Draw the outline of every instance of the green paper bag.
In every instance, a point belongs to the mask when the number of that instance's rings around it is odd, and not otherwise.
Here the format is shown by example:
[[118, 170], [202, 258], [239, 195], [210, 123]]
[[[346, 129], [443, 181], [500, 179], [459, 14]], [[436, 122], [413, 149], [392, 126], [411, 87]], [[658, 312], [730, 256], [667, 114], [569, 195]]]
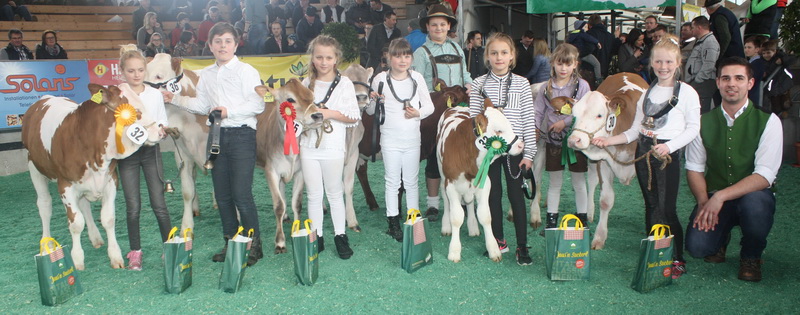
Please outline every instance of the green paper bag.
[[177, 226], [173, 228], [168, 236], [168, 240], [163, 245], [163, 254], [165, 289], [167, 293], [180, 294], [192, 285], [192, 260], [193, 252], [192, 248], [193, 238], [190, 227], [183, 231], [183, 237], [173, 237], [178, 230]]
[[423, 267], [433, 263], [432, 254], [432, 247], [426, 236], [427, 222], [424, 218], [419, 218], [421, 212], [415, 208], [408, 211], [407, 219], [403, 225], [403, 237], [401, 259], [401, 267], [409, 273], [413, 273]]
[[318, 255], [318, 240], [316, 231], [310, 230], [311, 219], [304, 220], [305, 230], [300, 230], [300, 220], [295, 220], [293, 224], [291, 237], [292, 241], [294, 266], [294, 271], [300, 284], [309, 286], [314, 284], [318, 277], [319, 266]]
[[70, 253], [66, 249], [67, 246], [62, 246], [54, 239], [50, 237], [41, 238], [40, 245], [40, 253], [34, 256], [35, 261], [37, 268], [42, 305], [53, 306], [61, 304], [73, 297], [82, 294], [83, 290], [79, 276], [75, 268]]
[[247, 265], [247, 258], [251, 249], [253, 229], [248, 230], [248, 238], [240, 234], [244, 228], [240, 226], [235, 236], [228, 241], [228, 246], [222, 272], [220, 277], [219, 288], [225, 292], [232, 293], [236, 293], [241, 286]]
[[670, 285], [672, 281], [671, 273], [672, 269], [673, 245], [673, 237], [669, 225], [656, 224], [651, 228], [650, 235], [645, 239], [641, 240], [637, 267], [631, 285], [634, 290], [644, 293], [660, 287]]
[[[569, 214], [563, 217], [559, 228], [545, 229], [545, 236], [546, 240], [545, 257], [547, 273], [550, 280], [588, 280], [590, 276], [591, 244], [589, 229], [584, 227], [581, 221], [575, 215]], [[568, 227], [569, 220], [575, 220], [575, 227]]]

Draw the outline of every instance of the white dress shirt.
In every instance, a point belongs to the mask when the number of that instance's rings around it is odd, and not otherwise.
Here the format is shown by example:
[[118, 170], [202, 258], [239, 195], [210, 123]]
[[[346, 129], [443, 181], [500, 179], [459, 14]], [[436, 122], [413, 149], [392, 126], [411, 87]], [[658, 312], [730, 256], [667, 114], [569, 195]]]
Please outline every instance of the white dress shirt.
[[[665, 143], [669, 148], [671, 154], [687, 145], [698, 136], [700, 128], [700, 108], [699, 97], [696, 91], [688, 84], [680, 82], [681, 85], [678, 97], [679, 101], [677, 105], [667, 114], [667, 124], [651, 132], [642, 128], [642, 121], [644, 117], [643, 105], [644, 99], [646, 93], [643, 93], [638, 102], [633, 124], [630, 129], [624, 132], [628, 143], [638, 139], [639, 135], [652, 136], [660, 140], [670, 140]], [[674, 87], [665, 87], [654, 85], [651, 90], [649, 96], [650, 101], [656, 104], [667, 101], [672, 97]]]

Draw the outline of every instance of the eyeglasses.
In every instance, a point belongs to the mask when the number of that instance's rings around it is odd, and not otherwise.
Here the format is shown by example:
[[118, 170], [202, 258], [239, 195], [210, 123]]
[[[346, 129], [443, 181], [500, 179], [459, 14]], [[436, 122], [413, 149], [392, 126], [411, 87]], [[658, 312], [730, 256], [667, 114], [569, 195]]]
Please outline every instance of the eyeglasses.
[[48, 40], [52, 39], [56, 39], [56, 37], [46, 37], [44, 38]]

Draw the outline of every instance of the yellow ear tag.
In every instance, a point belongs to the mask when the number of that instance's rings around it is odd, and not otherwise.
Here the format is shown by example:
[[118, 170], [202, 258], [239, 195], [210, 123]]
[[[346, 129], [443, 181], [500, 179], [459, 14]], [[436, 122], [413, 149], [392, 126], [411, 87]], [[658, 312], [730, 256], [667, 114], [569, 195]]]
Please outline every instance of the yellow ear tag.
[[102, 104], [103, 99], [102, 90], [99, 91], [92, 95], [91, 100], [92, 101], [98, 104]]
[[561, 108], [560, 113], [564, 115], [571, 115], [572, 113], [571, 105], [568, 103]]
[[436, 85], [435, 90], [435, 91], [439, 92], [437, 91], [441, 91], [441, 83], [440, 83]]
[[448, 96], [447, 101], [446, 103], [448, 108], [452, 108], [453, 107], [452, 104], [452, 100], [450, 96]]
[[621, 106], [618, 105], [616, 108], [615, 112], [615, 116], [619, 116], [621, 113]]
[[266, 102], [274, 102], [274, 97], [271, 93], [267, 92], [263, 97], [263, 101]]

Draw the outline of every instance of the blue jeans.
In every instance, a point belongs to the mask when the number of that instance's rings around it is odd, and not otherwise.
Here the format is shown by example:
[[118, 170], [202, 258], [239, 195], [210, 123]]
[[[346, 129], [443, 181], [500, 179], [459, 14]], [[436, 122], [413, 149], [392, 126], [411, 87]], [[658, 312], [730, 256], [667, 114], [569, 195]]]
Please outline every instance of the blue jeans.
[[719, 222], [713, 231], [704, 232], [692, 227], [697, 211], [696, 206], [689, 220], [685, 242], [687, 251], [695, 258], [700, 258], [717, 253], [725, 243], [727, 236], [735, 225], [740, 225], [742, 232], [740, 259], [760, 259], [763, 251], [767, 244], [767, 238], [774, 221], [775, 205], [775, 198], [773, 193], [769, 188], [758, 191], [749, 193], [738, 199], [728, 201], [724, 203], [719, 214]]
[[16, 14], [20, 16], [24, 21], [31, 21], [32, 17], [28, 10], [26, 6], [21, 5], [14, 7], [9, 6], [11, 5], [4, 5], [0, 10], [0, 21], [14, 21], [14, 15]]
[[[252, 192], [253, 177], [256, 158], [256, 131], [248, 126], [230, 128], [222, 128], [220, 138], [220, 153], [215, 160], [212, 172], [212, 179], [222, 225], [224, 237], [230, 238], [235, 235], [239, 225], [243, 226], [245, 237], [250, 229], [254, 229], [254, 237], [260, 237], [258, 217]], [[237, 218], [237, 209], [241, 220], [241, 224]]]

